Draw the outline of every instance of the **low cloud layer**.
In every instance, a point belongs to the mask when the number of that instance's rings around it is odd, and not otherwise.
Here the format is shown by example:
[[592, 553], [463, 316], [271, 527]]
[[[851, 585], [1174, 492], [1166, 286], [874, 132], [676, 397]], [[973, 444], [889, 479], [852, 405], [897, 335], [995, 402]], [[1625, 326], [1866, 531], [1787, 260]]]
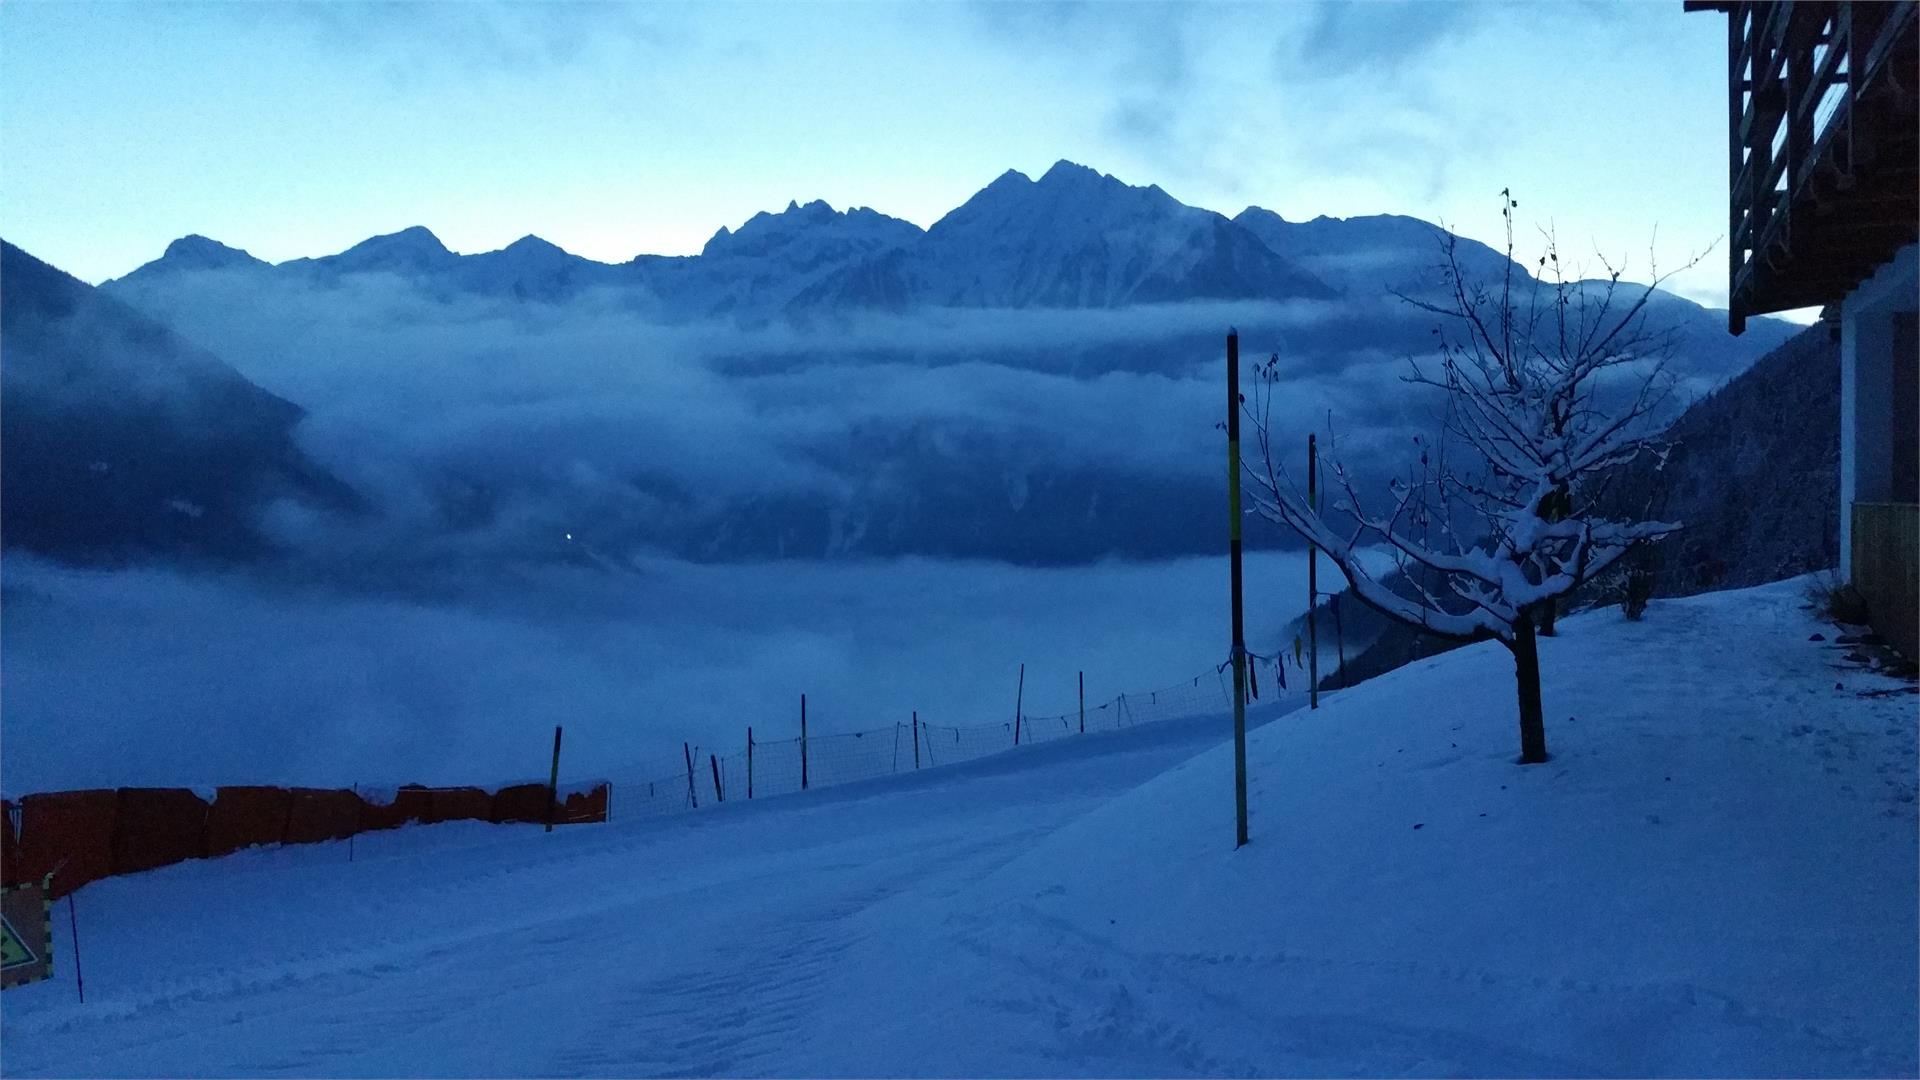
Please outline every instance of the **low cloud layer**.
[[[626, 773], [689, 742], [731, 748], [751, 724], [767, 739], [789, 733], [803, 691], [820, 732], [885, 726], [917, 709], [931, 723], [979, 723], [1010, 716], [1014, 673], [1027, 662], [1030, 712], [1069, 706], [1075, 671], [1086, 670], [1091, 700], [1169, 685], [1209, 670], [1225, 656], [1222, 334], [1239, 326], [1246, 360], [1279, 354], [1274, 431], [1297, 467], [1306, 433], [1334, 421], [1348, 460], [1394, 461], [1430, 423], [1430, 401], [1402, 384], [1409, 352], [1429, 347], [1428, 323], [1382, 303], [1180, 305], [1115, 311], [940, 311], [838, 318], [804, 327], [661, 323], [627, 295], [595, 294], [563, 306], [429, 295], [396, 278], [367, 274], [322, 287], [276, 277], [205, 274], [165, 295], [113, 289], [308, 412], [295, 433], [307, 451], [363, 496], [366, 512], [324, 510], [287, 498], [266, 511], [286, 556], [241, 575], [157, 569], [77, 571], [9, 554], [0, 620], [6, 651], [4, 784], [11, 791], [119, 784], [493, 782], [539, 775], [553, 724], [567, 725], [568, 773]], [[1248, 589], [1252, 645], [1265, 652], [1304, 605], [1302, 554], [1255, 550]], [[1255, 547], [1280, 539], [1253, 522]]]
[[[759, 527], [775, 512], [876, 521], [912, 514], [922, 527], [948, 513], [952, 530], [1014, 529], [1030, 497], [1088, 503], [1152, 485], [1182, 491], [1216, 483], [1222, 461], [1222, 344], [1226, 328], [1240, 326], [1248, 357], [1284, 350], [1288, 389], [1278, 400], [1276, 428], [1299, 436], [1332, 412], [1357, 429], [1397, 428], [1420, 414], [1399, 383], [1406, 361], [1381, 347], [1380, 314], [1359, 303], [1194, 303], [1099, 311], [934, 311], [849, 317], [805, 327], [661, 324], [624, 294], [597, 294], [561, 306], [426, 296], [396, 277], [360, 274], [327, 289], [252, 275], [203, 273], [187, 288], [121, 293], [229, 361], [255, 382], [309, 410], [298, 437], [315, 457], [372, 501], [373, 521], [318, 521], [290, 506], [274, 518], [282, 539], [307, 550], [371, 552], [446, 542], [451, 521], [466, 545], [492, 549], [578, 536], [619, 560], [647, 547], [706, 557], [833, 554], [809, 540], [755, 539], [736, 549], [697, 552], [662, 522], [685, 520], [702, 536]], [[1121, 530], [1092, 528], [1040, 561], [1210, 549], [1211, 540], [1154, 525], [1148, 503]], [[988, 540], [961, 553], [1020, 559], [1016, 543]], [[888, 554], [926, 550], [905, 539], [849, 551]], [[1376, 320], [1365, 349], [1342, 340], [1358, 322]], [[952, 500], [954, 492], [995, 503], [986, 509]], [[775, 502], [786, 511], [740, 509]]]
[[[619, 574], [573, 568], [510, 581], [471, 580], [465, 592], [428, 601], [342, 595], [328, 588], [162, 570], [78, 571], [11, 555], [1, 624], [6, 654], [4, 783], [10, 793], [115, 784], [494, 782], [542, 775], [553, 724], [565, 724], [568, 775], [629, 775], [688, 741], [722, 749], [743, 742], [747, 724], [763, 739], [792, 737], [799, 693], [809, 694], [811, 730], [819, 734], [886, 726], [918, 709], [923, 720], [945, 724], [991, 723], [1011, 716], [1018, 665], [1025, 662], [1027, 713], [1057, 712], [1074, 706], [1076, 671], [1085, 670], [1089, 701], [1168, 686], [1209, 670], [1226, 656], [1226, 574], [1221, 558], [1054, 569], [918, 560], [878, 563], [703, 566], [655, 560]], [[1271, 650], [1286, 620], [1304, 608], [1304, 557], [1269, 553], [1249, 560], [1249, 632], [1256, 650]]]

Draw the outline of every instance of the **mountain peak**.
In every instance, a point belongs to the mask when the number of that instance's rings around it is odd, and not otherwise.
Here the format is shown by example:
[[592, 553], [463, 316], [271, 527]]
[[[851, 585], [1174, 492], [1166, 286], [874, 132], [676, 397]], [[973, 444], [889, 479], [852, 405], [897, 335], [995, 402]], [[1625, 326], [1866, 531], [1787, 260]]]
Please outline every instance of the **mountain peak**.
[[363, 241], [338, 254], [316, 261], [342, 272], [375, 272], [420, 271], [458, 258], [429, 230], [422, 226], [413, 226], [394, 233], [376, 236]]
[[976, 195], [992, 191], [1003, 191], [1031, 187], [1035, 183], [1030, 177], [1016, 169], [1010, 168], [998, 176]]
[[1015, 170], [1009, 170], [934, 225], [933, 233], [950, 233], [957, 229], [980, 230], [998, 234], [1027, 233], [1037, 229], [1051, 233], [1099, 218], [1114, 223], [1122, 220], [1211, 214], [1180, 203], [1157, 186], [1135, 187], [1111, 175], [1064, 159], [1052, 165], [1037, 183]]
[[1269, 225], [1276, 224], [1282, 225], [1289, 224], [1284, 217], [1276, 212], [1254, 205], [1249, 205], [1231, 220], [1238, 224], [1246, 225], [1253, 221]]
[[450, 252], [433, 232], [423, 226], [415, 225], [391, 234], [376, 236], [355, 246], [361, 248], [375, 245], [394, 250], [411, 250], [444, 254]]
[[508, 245], [503, 251], [519, 254], [565, 254], [564, 249], [533, 234], [527, 234]]
[[1040, 179], [1040, 184], [1084, 183], [1102, 181], [1121, 183], [1112, 176], [1103, 174], [1094, 169], [1067, 160], [1062, 159], [1055, 162]]
[[702, 255], [765, 255], [789, 245], [806, 236], [837, 237], [855, 242], [863, 248], [894, 246], [910, 242], [921, 232], [917, 226], [863, 207], [838, 212], [822, 198], [803, 204], [791, 199], [787, 208], [778, 214], [763, 212], [757, 213], [736, 230], [720, 228], [703, 248]]
[[171, 241], [160, 258], [145, 264], [126, 275], [126, 279], [144, 280], [152, 275], [184, 271], [188, 272], [246, 267], [265, 267], [269, 265], [243, 250], [229, 246], [199, 234], [190, 234]]
[[259, 261], [243, 250], [232, 247], [199, 234], [189, 234], [171, 242], [163, 253], [163, 258], [202, 268], [208, 268], [236, 263], [255, 262]]

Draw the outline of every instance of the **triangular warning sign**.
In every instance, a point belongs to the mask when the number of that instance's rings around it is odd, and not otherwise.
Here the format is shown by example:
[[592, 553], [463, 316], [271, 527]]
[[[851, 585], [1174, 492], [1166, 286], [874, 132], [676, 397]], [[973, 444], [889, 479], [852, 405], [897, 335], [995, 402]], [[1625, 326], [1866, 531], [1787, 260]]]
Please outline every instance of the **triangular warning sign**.
[[11, 922], [0, 915], [0, 970], [35, 964], [40, 960], [15, 930]]

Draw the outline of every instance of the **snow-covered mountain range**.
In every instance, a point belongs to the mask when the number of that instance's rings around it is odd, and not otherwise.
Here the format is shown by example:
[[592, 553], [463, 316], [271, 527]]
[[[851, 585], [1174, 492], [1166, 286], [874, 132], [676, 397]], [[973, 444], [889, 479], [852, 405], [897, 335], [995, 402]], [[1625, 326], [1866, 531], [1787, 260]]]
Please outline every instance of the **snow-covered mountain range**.
[[[835, 309], [901, 309], [918, 307], [1113, 309], [1138, 304], [1197, 300], [1333, 300], [1352, 288], [1376, 283], [1376, 274], [1355, 274], [1346, 263], [1363, 246], [1369, 259], [1412, 270], [1432, 261], [1435, 229], [1417, 219], [1389, 217], [1290, 223], [1269, 211], [1251, 207], [1235, 219], [1181, 203], [1157, 186], [1139, 187], [1064, 160], [1036, 180], [1011, 169], [926, 230], [866, 207], [838, 211], [822, 200], [757, 214], [736, 230], [720, 228], [697, 257], [641, 255], [624, 264], [595, 263], [531, 235], [497, 251], [463, 256], [450, 251], [424, 226], [371, 238], [340, 253], [271, 265], [205, 236], [184, 236], [158, 258], [109, 285], [122, 291], [152, 288], [179, 275], [214, 270], [272, 273], [324, 282], [359, 273], [391, 273], [453, 292], [559, 302], [596, 287], [624, 289], [647, 299], [649, 313], [673, 319], [733, 315], [757, 319]], [[1478, 257], [1493, 255], [1481, 245], [1471, 244]]]
[[[338, 253], [271, 264], [213, 239], [191, 235], [98, 292], [178, 334], [308, 415], [294, 428], [304, 447], [407, 540], [371, 541], [384, 557], [403, 547], [440, 559], [425, 536], [536, 558], [585, 556], [569, 536], [592, 536], [597, 560], [646, 550], [702, 559], [923, 555], [1056, 563], [1200, 553], [1217, 547], [1221, 341], [1237, 325], [1247, 356], [1280, 355], [1286, 388], [1275, 428], [1290, 441], [1335, 419], [1355, 467], [1379, 476], [1430, 412], [1399, 383], [1407, 358], [1431, 348], [1434, 319], [1393, 294], [1439, 295], [1442, 241], [1453, 240], [1463, 273], [1489, 281], [1514, 265], [1493, 249], [1404, 215], [1294, 221], [1254, 206], [1232, 218], [1064, 161], [1036, 179], [1009, 170], [927, 229], [873, 210], [796, 202], [716, 232], [699, 255], [596, 263], [531, 235], [491, 253], [455, 254], [424, 226], [370, 238]], [[1662, 293], [1657, 317], [1682, 331], [1676, 406], [1747, 368], [1792, 328], [1764, 319], [1733, 339], [1719, 313]], [[9, 387], [9, 417], [27, 402]]]

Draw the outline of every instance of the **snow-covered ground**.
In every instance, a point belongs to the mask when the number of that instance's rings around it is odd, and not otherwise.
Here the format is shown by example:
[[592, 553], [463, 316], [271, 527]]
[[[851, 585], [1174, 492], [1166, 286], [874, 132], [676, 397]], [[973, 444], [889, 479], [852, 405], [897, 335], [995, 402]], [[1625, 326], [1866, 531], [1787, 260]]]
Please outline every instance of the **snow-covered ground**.
[[1655, 603], [1642, 624], [1607, 611], [1571, 619], [1543, 651], [1552, 763], [1516, 767], [1510, 661], [1497, 646], [1477, 646], [1418, 664], [1263, 725], [1250, 738], [1253, 844], [1233, 851], [1227, 723], [1217, 718], [1055, 743], [965, 767], [657, 820], [558, 831], [448, 824], [360, 838], [351, 863], [343, 844], [251, 853], [95, 883], [78, 894], [89, 1001], [77, 1004], [64, 951], [61, 978], [5, 993], [3, 1069], [10, 1075], [1096, 1075], [1415, 1074], [1912, 1075], [1917, 1071], [1915, 701], [1906, 684], [1860, 670], [1801, 607], [1800, 584]]

